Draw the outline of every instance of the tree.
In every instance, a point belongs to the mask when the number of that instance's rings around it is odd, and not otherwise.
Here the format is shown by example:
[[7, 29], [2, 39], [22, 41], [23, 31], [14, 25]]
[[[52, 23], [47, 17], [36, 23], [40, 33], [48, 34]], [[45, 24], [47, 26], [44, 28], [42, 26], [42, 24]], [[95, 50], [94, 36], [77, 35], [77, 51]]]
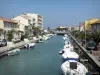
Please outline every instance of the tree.
[[91, 37], [92, 37], [94, 42], [96, 42], [95, 50], [97, 50], [97, 45], [99, 44], [100, 40], [100, 31], [96, 31], [92, 33]]
[[38, 27], [32, 26], [33, 34], [34, 36], [38, 36], [41, 35], [41, 31], [39, 25]]
[[13, 37], [13, 30], [9, 30], [7, 33], [8, 41], [12, 41]]

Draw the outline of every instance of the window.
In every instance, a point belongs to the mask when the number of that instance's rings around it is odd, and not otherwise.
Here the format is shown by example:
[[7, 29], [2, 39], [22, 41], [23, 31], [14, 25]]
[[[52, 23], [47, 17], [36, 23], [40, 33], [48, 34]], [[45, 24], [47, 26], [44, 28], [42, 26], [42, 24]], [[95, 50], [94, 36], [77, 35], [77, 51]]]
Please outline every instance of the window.
[[31, 24], [31, 20], [28, 20], [28, 23]]
[[33, 21], [34, 23], [35, 19], [33, 19]]

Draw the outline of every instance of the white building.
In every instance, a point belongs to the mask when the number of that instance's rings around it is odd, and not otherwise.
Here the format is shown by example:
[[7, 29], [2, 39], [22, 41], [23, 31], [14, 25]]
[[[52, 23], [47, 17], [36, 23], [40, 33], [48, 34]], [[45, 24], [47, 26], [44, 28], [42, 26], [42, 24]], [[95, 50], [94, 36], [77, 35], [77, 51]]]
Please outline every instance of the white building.
[[22, 14], [18, 16], [13, 18], [13, 20], [17, 20], [19, 25], [19, 30], [23, 32], [25, 33], [23, 34], [29, 34], [29, 36], [33, 36], [32, 29], [32, 25], [33, 27], [35, 23], [35, 19], [32, 17], [25, 14]]
[[43, 28], [43, 17], [38, 14], [30, 13], [24, 13], [20, 15], [13, 18], [12, 20], [17, 20], [19, 25], [19, 30], [24, 32], [24, 34], [29, 34], [29, 36], [32, 36], [33, 35], [32, 30], [33, 32], [32, 26], [38, 27], [39, 26], [42, 30]]
[[71, 27], [68, 27], [68, 30], [71, 31]]
[[70, 29], [77, 30], [81, 29], [78, 27], [80, 26], [74, 26]]
[[85, 27], [84, 28], [84, 23], [81, 23], [79, 27], [80, 27], [80, 31], [84, 31]]
[[35, 20], [35, 24], [36, 28], [37, 26], [41, 27], [42, 30], [43, 28], [43, 17], [41, 15], [33, 13], [26, 13], [27, 15], [34, 18]]

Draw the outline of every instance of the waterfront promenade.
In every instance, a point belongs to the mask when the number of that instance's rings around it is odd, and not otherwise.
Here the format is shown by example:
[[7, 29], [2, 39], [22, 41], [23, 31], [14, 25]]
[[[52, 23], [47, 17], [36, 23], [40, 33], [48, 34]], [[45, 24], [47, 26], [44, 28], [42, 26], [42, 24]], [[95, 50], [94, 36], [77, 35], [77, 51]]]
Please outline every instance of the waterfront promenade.
[[[21, 41], [17, 43], [13, 43], [13, 46], [8, 45], [3, 47], [0, 47], [0, 56], [2, 56], [6, 54], [7, 52], [16, 48], [21, 48], [26, 44], [28, 44], [26, 42], [22, 41]], [[33, 40], [29, 40], [29, 42], [37, 42], [35, 41], [39, 40], [39, 38]], [[12, 44], [11, 43], [11, 45], [12, 45]]]
[[86, 57], [86, 58], [90, 64], [94, 67], [95, 70], [98, 70], [99, 74], [100, 72], [100, 62], [91, 54], [79, 43], [78, 44], [78, 40], [77, 42], [76, 39], [70, 34], [68, 34], [77, 45], [79, 49], [80, 49], [84, 56], [82, 57]]
[[[74, 42], [78, 47], [80, 50], [80, 52], [84, 55], [81, 57], [86, 57], [86, 58], [91, 65], [92, 65], [94, 69], [98, 70], [100, 74], [100, 61], [97, 60], [96, 57], [95, 57], [91, 54], [82, 46], [80, 42], [78, 42], [74, 36], [72, 36], [70, 32], [54, 32], [57, 33], [59, 35], [61, 35], [68, 34]], [[79, 50], [78, 49], [78, 51], [79, 51]]]

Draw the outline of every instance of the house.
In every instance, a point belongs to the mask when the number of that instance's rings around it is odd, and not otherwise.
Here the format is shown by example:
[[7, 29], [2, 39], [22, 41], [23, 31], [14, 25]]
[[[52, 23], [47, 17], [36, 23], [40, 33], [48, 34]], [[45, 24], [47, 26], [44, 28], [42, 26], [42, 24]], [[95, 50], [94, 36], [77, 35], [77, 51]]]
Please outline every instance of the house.
[[8, 19], [1, 17], [0, 18], [0, 38], [2, 38], [0, 39], [7, 38], [6, 33], [10, 30], [14, 29], [16, 32], [19, 28], [19, 26], [17, 22], [18, 21]]
[[91, 24], [94, 23], [100, 19], [94, 18], [91, 19], [88, 19], [88, 20], [84, 22], [85, 28], [85, 30], [90, 31], [91, 31]]
[[79, 30], [79, 26], [74, 26], [70, 28], [72, 29], [70, 30]]
[[92, 32], [96, 31], [100, 31], [100, 20], [97, 21], [91, 24], [91, 30]]
[[80, 31], [84, 31], [85, 29], [84, 22], [79, 25], [79, 29]]

